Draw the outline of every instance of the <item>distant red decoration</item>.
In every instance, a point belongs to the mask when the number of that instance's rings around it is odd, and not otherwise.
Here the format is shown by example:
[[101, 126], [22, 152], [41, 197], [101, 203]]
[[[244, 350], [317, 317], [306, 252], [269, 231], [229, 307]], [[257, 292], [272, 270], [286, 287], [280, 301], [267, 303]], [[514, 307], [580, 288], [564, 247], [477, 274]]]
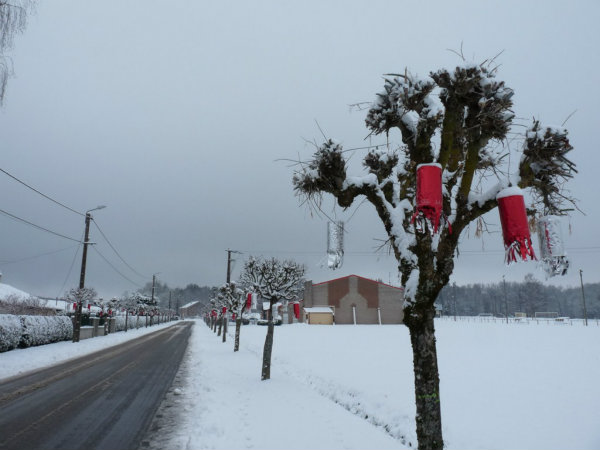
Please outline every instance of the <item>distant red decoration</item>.
[[251, 309], [252, 301], [252, 293], [248, 293], [247, 296], [246, 305], [246, 309], [249, 310]]
[[222, 313], [224, 316], [227, 312], [227, 308], [226, 307], [222, 307]]
[[[416, 204], [414, 213], [411, 219], [411, 223], [415, 223], [417, 231], [424, 232], [428, 229], [433, 233], [437, 233], [440, 227], [440, 222], [443, 215], [442, 176], [442, 170], [441, 165], [434, 163], [429, 164], [422, 164], [417, 166]], [[449, 230], [451, 231], [450, 223], [448, 221]]]
[[88, 303], [87, 306], [88, 310], [91, 310], [91, 304]]
[[77, 304], [75, 301], [73, 304], [73, 310], [76, 310], [77, 308]]
[[234, 312], [232, 315], [232, 320], [236, 320], [236, 315]]
[[300, 315], [300, 304], [298, 303], [294, 303], [293, 305], [294, 315], [296, 318], [297, 319], [299, 319]]
[[216, 310], [212, 310], [211, 313], [212, 317], [216, 317], [217, 316], [217, 312]]
[[510, 187], [500, 191], [496, 197], [499, 211], [506, 253], [506, 263], [518, 262], [519, 258], [525, 261], [529, 258], [532, 260], [536, 259], [532, 244], [523, 194], [521, 190], [517, 187]]

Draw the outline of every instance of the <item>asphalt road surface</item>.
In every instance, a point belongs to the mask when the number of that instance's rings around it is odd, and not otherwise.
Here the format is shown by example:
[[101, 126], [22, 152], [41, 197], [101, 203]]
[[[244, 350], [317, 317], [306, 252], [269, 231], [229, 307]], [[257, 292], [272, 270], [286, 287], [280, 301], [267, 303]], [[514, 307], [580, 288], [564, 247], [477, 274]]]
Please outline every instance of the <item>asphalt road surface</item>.
[[111, 348], [23, 376], [10, 379], [0, 384], [0, 450], [12, 449], [113, 450], [133, 450], [137, 449], [178, 369], [186, 349], [191, 331], [192, 322], [181, 322], [175, 325]]

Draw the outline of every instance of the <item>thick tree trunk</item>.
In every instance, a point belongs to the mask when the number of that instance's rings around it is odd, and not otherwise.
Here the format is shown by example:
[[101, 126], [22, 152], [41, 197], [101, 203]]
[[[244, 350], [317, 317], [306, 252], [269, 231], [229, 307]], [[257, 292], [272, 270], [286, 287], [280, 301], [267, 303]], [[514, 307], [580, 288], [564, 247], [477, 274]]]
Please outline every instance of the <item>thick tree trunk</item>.
[[263, 360], [262, 369], [261, 380], [266, 380], [270, 379], [271, 356], [272, 352], [273, 345], [274, 325], [272, 318], [270, 318], [268, 324], [268, 329], [265, 341], [263, 353]]
[[433, 306], [424, 311], [419, 311], [418, 316], [412, 315], [407, 324], [409, 328], [413, 353], [414, 378], [416, 402], [416, 425], [419, 450], [443, 450], [440, 398], [439, 393], [439, 375], [437, 361], [436, 341], [434, 331], [434, 324], [435, 310]]
[[236, 318], [236, 327], [234, 345], [234, 352], [239, 351], [239, 347], [240, 335], [242, 321], [241, 318]]
[[225, 343], [226, 341], [227, 330], [228, 322], [228, 318], [225, 316], [223, 316], [223, 331], [222, 342]]

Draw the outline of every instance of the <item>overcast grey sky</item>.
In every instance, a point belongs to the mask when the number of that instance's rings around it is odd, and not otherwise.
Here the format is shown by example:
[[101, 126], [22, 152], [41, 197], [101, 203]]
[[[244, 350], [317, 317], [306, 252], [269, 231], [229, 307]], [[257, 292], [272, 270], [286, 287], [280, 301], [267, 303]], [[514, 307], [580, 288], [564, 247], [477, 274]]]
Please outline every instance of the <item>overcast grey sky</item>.
[[[133, 290], [151, 279], [153, 273], [171, 286], [220, 284], [226, 280], [226, 248], [242, 251], [234, 271], [234, 279], [248, 254], [294, 258], [307, 264], [307, 276], [317, 282], [353, 273], [397, 284], [395, 260], [373, 250], [386, 233], [369, 204], [343, 212], [326, 201], [326, 211], [347, 222], [345, 266], [334, 272], [320, 267], [326, 251], [326, 218], [312, 216], [292, 194], [292, 169], [278, 158], [308, 158], [314, 149], [304, 141], [322, 138], [315, 120], [328, 135], [350, 148], [365, 145], [364, 111], [350, 111], [349, 104], [373, 100], [383, 85], [382, 74], [409, 70], [420, 75], [461, 62], [449, 49], [464, 49], [465, 57], [480, 62], [501, 52], [499, 77], [515, 90], [515, 113], [527, 123], [534, 117], [558, 126], [576, 109], [567, 123], [579, 173], [569, 186], [587, 215], [576, 213], [563, 225], [572, 268], [567, 276], [548, 283], [577, 285], [581, 267], [586, 282], [599, 282], [598, 139], [600, 90], [597, 83], [600, 5], [597, 1], [439, 1], [422, 3], [398, 1], [148, 1], [83, 2], [74, 0], [41, 0], [23, 35], [18, 36], [10, 54], [16, 76], [9, 81], [4, 107], [0, 111], [1, 168], [79, 212], [104, 204], [108, 207], [91, 214], [118, 252], [144, 279], [123, 264], [93, 225], [90, 233], [98, 251], [131, 281], [126, 280], [90, 248], [86, 283], [105, 297]], [[37, 295], [57, 295], [78, 284], [81, 256], [76, 243], [42, 232], [0, 215], [0, 267], [4, 282]], [[458, 284], [522, 279], [529, 272], [544, 280], [534, 262], [505, 267], [501, 234], [492, 234], [480, 239], [464, 238], [453, 278]], [[82, 238], [84, 218], [47, 201], [0, 172], [1, 209], [75, 239]], [[489, 223], [498, 226], [497, 210], [488, 215]], [[16, 263], [12, 261], [51, 252], [55, 253]]]

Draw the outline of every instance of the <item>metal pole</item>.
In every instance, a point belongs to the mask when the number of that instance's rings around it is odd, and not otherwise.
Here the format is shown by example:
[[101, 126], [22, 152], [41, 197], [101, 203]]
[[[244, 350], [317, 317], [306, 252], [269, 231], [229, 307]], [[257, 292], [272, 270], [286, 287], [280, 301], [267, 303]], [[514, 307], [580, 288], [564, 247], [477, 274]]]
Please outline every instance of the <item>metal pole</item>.
[[506, 286], [505, 277], [503, 274], [503, 288], [504, 292], [505, 308], [505, 312], [506, 322], [508, 325], [508, 305], [507, 301]]
[[456, 306], [456, 282], [454, 282], [453, 285], [453, 307], [454, 317], [454, 321], [456, 321], [456, 313], [457, 315]]
[[584, 272], [580, 269], [579, 271], [580, 275], [581, 286], [582, 296], [583, 305], [584, 321], [585, 326], [589, 325], [588, 324], [587, 315], [586, 303], [585, 300], [584, 287], [582, 277], [582, 272]]

